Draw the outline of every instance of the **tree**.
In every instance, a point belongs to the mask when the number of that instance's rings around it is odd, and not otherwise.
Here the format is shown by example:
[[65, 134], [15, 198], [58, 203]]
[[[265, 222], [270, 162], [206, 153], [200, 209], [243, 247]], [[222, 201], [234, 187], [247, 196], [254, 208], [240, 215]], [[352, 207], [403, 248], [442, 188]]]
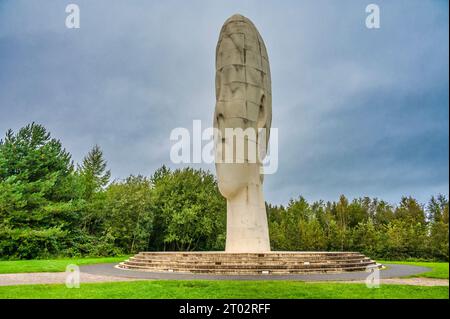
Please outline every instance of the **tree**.
[[82, 231], [87, 235], [91, 237], [91, 240], [97, 241], [98, 235], [104, 231], [104, 204], [105, 199], [104, 188], [109, 182], [111, 175], [110, 170], [107, 170], [107, 163], [104, 158], [102, 150], [98, 145], [94, 145], [94, 146], [83, 159], [82, 164], [78, 166], [75, 176], [78, 183], [78, 186], [81, 191], [81, 196], [83, 200]]
[[376, 229], [371, 217], [367, 221], [361, 222], [354, 228], [353, 235], [353, 246], [356, 250], [373, 257], [374, 256], [378, 255], [379, 249], [380, 239], [380, 234]]
[[103, 221], [104, 225], [102, 235], [105, 239], [113, 242], [122, 252], [131, 253], [148, 250], [153, 227], [154, 211], [152, 199], [153, 193], [152, 187], [150, 181], [146, 178], [142, 176], [130, 176], [123, 182], [114, 182], [106, 190], [102, 208]]
[[266, 207], [268, 216], [269, 232], [270, 235], [271, 249], [277, 250], [278, 249], [283, 249], [283, 247], [287, 246], [284, 242], [286, 238], [280, 226], [283, 221], [286, 212], [283, 206], [279, 206], [268, 204]]
[[402, 197], [400, 204], [395, 211], [395, 218], [406, 221], [412, 223], [420, 223], [425, 226], [426, 220], [425, 213], [423, 208], [414, 198], [410, 197]]
[[394, 214], [392, 206], [387, 203], [384, 201], [378, 201], [375, 208], [375, 213], [373, 217], [374, 224], [378, 227], [381, 226], [389, 224], [394, 218]]
[[440, 194], [436, 197], [432, 196], [427, 206], [428, 213], [427, 216], [428, 220], [432, 222], [437, 222], [442, 221], [448, 223], [448, 210], [449, 204], [447, 199], [444, 195]]
[[225, 199], [220, 195], [214, 175], [202, 170], [195, 170], [191, 168], [180, 169], [173, 172], [164, 167], [155, 172], [151, 179], [154, 187], [154, 203], [155, 211], [154, 230], [151, 242], [153, 249], [158, 250], [216, 250], [224, 248], [225, 236], [225, 226], [226, 206]]
[[340, 250], [346, 250], [349, 245], [349, 236], [350, 232], [349, 225], [349, 208], [348, 199], [344, 195], [340, 195], [339, 202], [333, 205], [336, 216], [338, 236], [340, 244]]
[[428, 218], [430, 222], [429, 249], [433, 257], [441, 259], [448, 260], [449, 254], [449, 226], [448, 219], [449, 203], [447, 198], [443, 195], [438, 195], [437, 199], [434, 195], [430, 200], [428, 204]]
[[11, 129], [7, 131], [5, 139], [0, 141], [0, 255], [4, 256], [24, 258], [31, 258], [56, 254], [63, 250], [70, 239], [71, 229], [78, 224], [79, 218], [77, 192], [73, 185], [73, 167], [70, 154], [63, 148], [59, 140], [53, 139], [43, 126], [33, 123], [21, 128], [16, 135]]
[[84, 158], [82, 164], [78, 169], [79, 173], [82, 178], [84, 186], [84, 198], [89, 199], [97, 192], [107, 185], [110, 179], [111, 175], [110, 170], [106, 170], [107, 164], [106, 160], [103, 157], [103, 153], [101, 149], [98, 145], [95, 145]]

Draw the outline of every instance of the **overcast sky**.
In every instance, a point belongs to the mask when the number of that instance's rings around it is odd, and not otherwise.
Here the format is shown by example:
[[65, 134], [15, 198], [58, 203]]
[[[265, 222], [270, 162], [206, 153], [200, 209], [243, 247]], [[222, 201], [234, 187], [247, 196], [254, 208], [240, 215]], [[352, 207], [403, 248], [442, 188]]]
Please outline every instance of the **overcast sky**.
[[[170, 131], [177, 126], [191, 128], [193, 119], [200, 119], [205, 126], [211, 126], [214, 108], [215, 48], [222, 24], [231, 14], [240, 13], [254, 21], [266, 44], [272, 70], [273, 126], [279, 129], [279, 172], [265, 177], [265, 198], [272, 203], [286, 203], [290, 198], [302, 195], [309, 200], [336, 200], [341, 193], [349, 197], [369, 196], [382, 198], [396, 204], [402, 195], [411, 195], [424, 202], [434, 193], [448, 194], [449, 180], [449, 64], [449, 30], [448, 1], [190, 1], [121, 1], [1, 0], [0, 5], [0, 129], [2, 136], [9, 127], [15, 130], [33, 121], [44, 124], [72, 155], [78, 163], [95, 143], [102, 147], [114, 178], [124, 178], [130, 174], [149, 175], [164, 163], [173, 168], [180, 167], [170, 162]], [[81, 29], [67, 29], [65, 8], [68, 3], [77, 3], [81, 11]], [[380, 5], [381, 29], [367, 29], [365, 6], [372, 2]], [[214, 173], [214, 165], [192, 165], [209, 169]]]

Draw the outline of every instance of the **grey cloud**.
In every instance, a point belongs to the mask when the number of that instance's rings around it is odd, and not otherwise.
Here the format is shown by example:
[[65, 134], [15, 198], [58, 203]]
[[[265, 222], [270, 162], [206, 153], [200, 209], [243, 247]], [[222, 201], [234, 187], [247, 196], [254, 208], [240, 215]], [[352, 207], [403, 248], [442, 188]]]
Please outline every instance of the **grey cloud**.
[[[255, 22], [267, 45], [272, 69], [274, 126], [280, 128], [280, 170], [265, 179], [267, 199], [275, 203], [286, 203], [289, 198], [302, 194], [311, 199], [335, 199], [341, 193], [351, 196], [376, 196], [395, 202], [403, 195], [412, 195], [424, 200], [436, 192], [448, 193], [448, 3], [426, 1], [377, 1], [381, 8], [381, 30], [365, 29], [365, 4], [360, 1], [337, 2], [333, 1], [163, 1], [75, 1], [81, 7], [81, 30], [69, 30], [64, 27], [66, 1], [3, 1], [0, 6], [0, 130], [17, 129], [31, 121], [41, 122], [60, 140], [79, 162], [94, 143], [99, 143], [104, 150], [115, 178], [123, 178], [130, 174], [149, 174], [161, 165], [179, 166], [169, 163], [170, 131], [176, 127], [192, 127], [192, 120], [201, 119], [203, 127], [211, 125], [214, 105], [214, 51], [220, 28], [225, 19], [239, 11]], [[214, 165], [193, 165], [213, 170]]]

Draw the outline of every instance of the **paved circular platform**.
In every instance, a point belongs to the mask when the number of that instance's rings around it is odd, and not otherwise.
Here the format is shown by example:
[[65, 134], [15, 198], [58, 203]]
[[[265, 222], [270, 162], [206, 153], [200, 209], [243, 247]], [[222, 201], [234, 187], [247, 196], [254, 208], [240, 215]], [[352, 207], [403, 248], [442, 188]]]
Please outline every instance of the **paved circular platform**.
[[226, 252], [222, 251], [188, 252], [165, 251], [163, 252], [141, 252], [120, 263], [117, 267], [129, 270], [151, 272], [166, 272], [217, 275], [259, 275], [263, 274], [278, 275], [306, 274], [315, 273], [335, 273], [365, 271], [369, 268], [377, 267], [377, 263], [363, 254], [356, 252], [298, 251], [278, 251], [251, 253], [247, 252]]
[[[130, 278], [141, 279], [170, 280], [260, 280], [287, 280], [310, 281], [333, 281], [364, 280], [368, 276], [367, 272], [363, 271], [339, 273], [327, 273], [280, 275], [224, 275], [202, 274], [159, 272], [136, 271], [116, 268], [116, 263], [102, 264], [80, 266], [80, 270], [85, 273], [96, 275]], [[406, 265], [392, 264], [384, 264], [387, 268], [380, 270], [380, 279], [401, 277], [414, 275], [429, 271], [432, 269], [424, 267]]]

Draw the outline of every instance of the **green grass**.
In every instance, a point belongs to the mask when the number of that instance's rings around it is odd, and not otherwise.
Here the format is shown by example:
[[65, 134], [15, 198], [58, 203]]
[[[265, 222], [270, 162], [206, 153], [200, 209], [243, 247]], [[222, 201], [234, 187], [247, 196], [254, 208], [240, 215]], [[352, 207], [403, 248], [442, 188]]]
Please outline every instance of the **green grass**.
[[25, 298], [29, 299], [36, 298], [64, 299], [77, 298], [89, 299], [104, 298], [156, 299], [161, 298], [165, 299], [188, 298], [214, 299], [221, 298], [246, 298], [250, 299], [269, 298], [275, 299], [279, 298], [324, 299], [350, 299], [354, 298], [375, 299], [401, 299], [430, 298], [449, 299], [449, 287], [431, 287], [400, 285], [383, 285], [379, 288], [368, 289], [364, 284], [332, 283], [309, 283], [294, 281], [198, 281], [143, 281], [85, 284], [81, 284], [80, 288], [74, 288], [70, 289], [61, 284], [42, 285], [0, 286], [0, 298]]
[[[165, 299], [176, 298], [246, 298], [250, 299], [267, 298], [286, 298], [325, 299], [330, 298], [337, 299], [368, 298], [381, 299], [440, 298], [449, 299], [449, 287], [432, 287], [401, 285], [383, 285], [379, 288], [368, 289], [364, 284], [336, 283], [308, 283], [296, 281], [206, 281], [194, 280], [192, 281], [142, 281], [86, 284], [82, 284], [80, 289], [69, 289], [60, 284], [44, 285], [29, 285], [7, 286], [0, 287], [0, 299], [9, 298], [22, 298], [31, 299], [38, 298], [63, 299], [78, 298], [88, 299], [103, 298], [130, 298], [134, 299], [161, 298]], [[89, 264], [118, 262], [125, 260], [127, 256], [99, 258], [71, 258], [44, 260], [0, 261], [0, 273], [47, 272], [54, 272], [65, 271], [65, 267], [69, 264], [85, 265]], [[392, 261], [379, 261], [383, 263], [403, 264], [429, 267], [433, 270], [413, 277], [443, 278], [448, 279], [449, 275], [448, 263], [438, 262]]]
[[449, 262], [427, 262], [405, 261], [376, 261], [380, 263], [385, 264], [383, 263], [390, 264], [388, 263], [395, 264], [401, 264], [419, 266], [428, 267], [432, 269], [431, 271], [415, 275], [409, 276], [410, 277], [421, 277], [428, 278], [445, 279], [449, 279]]
[[61, 272], [65, 271], [67, 265], [72, 264], [81, 265], [103, 263], [108, 263], [119, 262], [124, 260], [128, 258], [127, 256], [120, 256], [118, 257], [88, 258], [67, 258], [47, 260], [28, 260], [6, 261], [0, 261], [0, 274], [13, 273], [41, 272]]
[[[58, 272], [65, 271], [66, 266], [69, 264], [83, 265], [90, 264], [121, 262], [129, 257], [128, 256], [118, 256], [120, 257], [80, 258], [66, 258], [47, 260], [29, 260], [7, 261], [0, 261], [0, 274], [11, 273], [42, 272]], [[377, 261], [383, 264], [386, 263], [422, 266], [432, 268], [432, 271], [412, 276], [413, 277], [438, 278], [441, 279], [449, 279], [449, 262], [433, 262], [399, 261]]]

